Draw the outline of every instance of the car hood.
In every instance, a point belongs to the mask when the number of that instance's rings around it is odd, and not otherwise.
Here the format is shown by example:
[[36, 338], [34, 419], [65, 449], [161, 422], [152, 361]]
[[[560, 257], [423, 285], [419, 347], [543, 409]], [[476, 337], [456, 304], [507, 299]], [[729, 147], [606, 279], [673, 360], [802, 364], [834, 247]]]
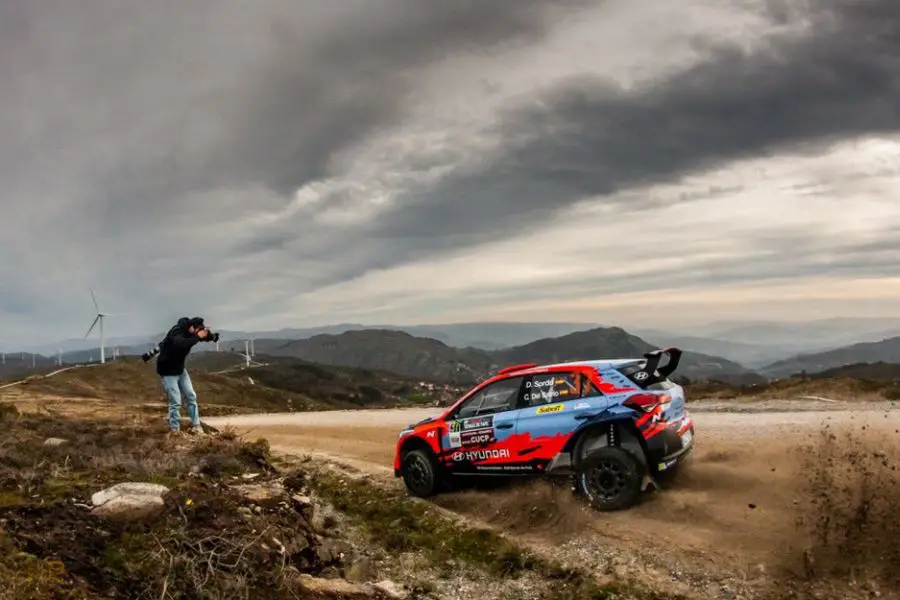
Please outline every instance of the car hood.
[[435, 421], [438, 417], [429, 417], [415, 423], [408, 425], [407, 429], [412, 429], [421, 425], [431, 422]]

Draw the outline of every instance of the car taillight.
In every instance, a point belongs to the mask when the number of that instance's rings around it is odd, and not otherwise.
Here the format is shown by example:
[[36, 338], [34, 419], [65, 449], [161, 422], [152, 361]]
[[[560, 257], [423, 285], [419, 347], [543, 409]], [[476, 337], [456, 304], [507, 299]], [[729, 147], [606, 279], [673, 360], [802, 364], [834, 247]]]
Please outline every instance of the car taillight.
[[623, 402], [623, 405], [633, 409], [648, 413], [654, 410], [658, 405], [666, 403], [670, 400], [670, 396], [667, 394], [642, 393], [633, 395]]

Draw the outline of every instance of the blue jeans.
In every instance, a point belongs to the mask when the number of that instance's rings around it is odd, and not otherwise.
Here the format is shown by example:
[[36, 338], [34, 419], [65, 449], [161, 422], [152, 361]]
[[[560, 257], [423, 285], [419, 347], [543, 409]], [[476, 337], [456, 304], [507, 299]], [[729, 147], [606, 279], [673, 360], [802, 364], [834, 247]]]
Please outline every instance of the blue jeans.
[[181, 417], [180, 413], [182, 396], [184, 397], [192, 426], [200, 426], [200, 420], [196, 394], [187, 370], [184, 370], [181, 375], [169, 376], [161, 376], [162, 386], [168, 397], [168, 418], [170, 429], [174, 431], [179, 431]]

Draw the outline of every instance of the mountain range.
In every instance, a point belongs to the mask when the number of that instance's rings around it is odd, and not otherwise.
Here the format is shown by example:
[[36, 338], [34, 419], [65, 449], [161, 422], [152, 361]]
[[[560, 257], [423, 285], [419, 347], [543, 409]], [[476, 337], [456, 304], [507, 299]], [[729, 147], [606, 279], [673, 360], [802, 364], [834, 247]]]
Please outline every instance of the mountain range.
[[[744, 384], [758, 377], [780, 378], [803, 371], [812, 373], [849, 364], [875, 362], [900, 362], [900, 322], [860, 318], [810, 321], [802, 323], [716, 323], [683, 331], [638, 328], [630, 331], [587, 323], [513, 323], [493, 322], [405, 326], [371, 326], [348, 323], [321, 327], [249, 332], [222, 330], [221, 350], [243, 352], [243, 339], [254, 338], [256, 353], [296, 357], [325, 364], [384, 369], [416, 377], [435, 377], [448, 381], [467, 381], [500, 366], [517, 362], [544, 362], [591, 357], [639, 356], [652, 347], [676, 346], [687, 351], [679, 372], [689, 378], [716, 379]], [[61, 349], [64, 364], [95, 361], [100, 357], [96, 340], [79, 339], [5, 354], [6, 366], [0, 364], [0, 375], [31, 370], [32, 352], [37, 366], [55, 364], [57, 348]], [[108, 338], [107, 357], [117, 348], [121, 355], [138, 355], [154, 345], [164, 334]], [[212, 344], [199, 344], [197, 352], [215, 350]]]
[[[414, 377], [427, 377], [456, 382], [472, 382], [484, 377], [499, 367], [529, 362], [546, 363], [598, 358], [639, 357], [657, 347], [617, 327], [589, 329], [551, 338], [543, 338], [523, 345], [495, 350], [484, 350], [472, 347], [456, 348], [434, 339], [417, 337], [404, 332], [389, 330], [371, 330], [349, 331], [339, 334], [320, 334], [307, 339], [286, 341], [274, 339], [256, 340], [256, 352], [277, 356], [288, 356], [318, 363], [380, 369]], [[722, 358], [686, 351], [678, 372], [688, 378], [715, 379], [738, 384], [762, 382], [764, 378], [740, 365]]]

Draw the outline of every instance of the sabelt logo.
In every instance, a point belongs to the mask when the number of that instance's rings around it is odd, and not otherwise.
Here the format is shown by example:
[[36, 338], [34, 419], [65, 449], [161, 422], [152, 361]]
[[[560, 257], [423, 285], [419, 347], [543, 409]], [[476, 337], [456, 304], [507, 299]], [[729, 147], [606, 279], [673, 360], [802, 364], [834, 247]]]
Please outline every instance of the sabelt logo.
[[551, 413], [556, 413], [560, 412], [564, 410], [564, 404], [555, 404], [551, 405], [544, 406], [537, 408], [536, 413], [534, 414], [541, 415]]

